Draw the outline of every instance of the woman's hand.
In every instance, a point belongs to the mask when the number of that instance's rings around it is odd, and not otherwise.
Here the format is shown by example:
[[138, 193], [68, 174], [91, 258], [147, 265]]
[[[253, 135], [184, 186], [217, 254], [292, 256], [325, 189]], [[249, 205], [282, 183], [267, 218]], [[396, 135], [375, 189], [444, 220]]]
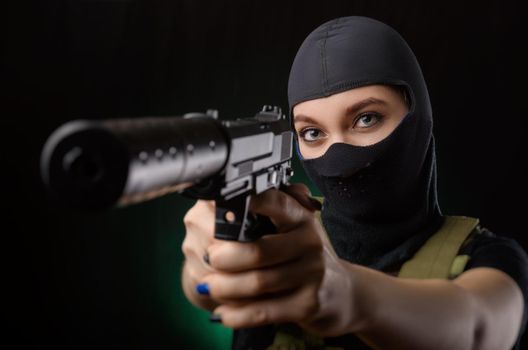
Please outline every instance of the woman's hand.
[[[284, 191], [270, 190], [252, 198], [250, 210], [254, 213], [269, 217], [276, 227], [279, 234], [266, 235], [253, 243], [216, 240], [213, 237], [214, 205], [200, 202], [190, 211], [185, 220], [188, 231], [183, 250], [187, 259], [186, 268], [191, 279], [199, 285], [198, 290], [209, 297], [211, 301], [218, 305], [213, 312], [221, 318], [223, 325], [234, 328], [243, 328], [276, 323], [293, 322], [319, 335], [336, 335], [346, 333], [352, 317], [348, 311], [352, 308], [345, 304], [351, 302], [353, 292], [350, 277], [331, 248], [323, 228], [315, 214], [317, 206], [304, 185], [291, 185]], [[201, 257], [206, 253], [208, 257], [208, 266]], [[206, 220], [211, 220], [211, 226], [207, 226]], [[200, 237], [189, 237], [193, 234]]]
[[209, 310], [214, 309], [218, 304], [210, 297], [201, 295], [197, 293], [196, 288], [199, 282], [207, 275], [216, 272], [207, 262], [207, 248], [215, 242], [214, 234], [215, 218], [215, 205], [214, 201], [198, 200], [195, 204], [186, 214], [183, 221], [186, 229], [186, 235], [182, 245], [182, 251], [185, 257], [185, 262], [182, 274], [182, 284], [183, 290], [189, 300], [196, 306]]

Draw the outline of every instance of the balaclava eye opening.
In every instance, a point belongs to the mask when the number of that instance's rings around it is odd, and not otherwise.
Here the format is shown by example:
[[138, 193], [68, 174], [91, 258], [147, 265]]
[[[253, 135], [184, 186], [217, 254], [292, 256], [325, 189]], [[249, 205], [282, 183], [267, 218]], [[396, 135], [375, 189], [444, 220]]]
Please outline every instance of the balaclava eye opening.
[[391, 134], [376, 144], [365, 146], [357, 146], [341, 143], [332, 144], [323, 156], [312, 159], [299, 158], [308, 176], [325, 197], [322, 213], [323, 224], [338, 255], [349, 261], [381, 270], [388, 270], [396, 268], [413, 254], [438, 228], [442, 221], [436, 193], [436, 165], [432, 127], [432, 113], [426, 85], [419, 65], [412, 51], [402, 37], [392, 28], [378, 21], [364, 17], [343, 17], [325, 23], [314, 30], [304, 41], [298, 51], [291, 69], [288, 88], [291, 117], [294, 105], [301, 102], [324, 97], [362, 86], [377, 84], [389, 85], [405, 89], [409, 100], [409, 112]]

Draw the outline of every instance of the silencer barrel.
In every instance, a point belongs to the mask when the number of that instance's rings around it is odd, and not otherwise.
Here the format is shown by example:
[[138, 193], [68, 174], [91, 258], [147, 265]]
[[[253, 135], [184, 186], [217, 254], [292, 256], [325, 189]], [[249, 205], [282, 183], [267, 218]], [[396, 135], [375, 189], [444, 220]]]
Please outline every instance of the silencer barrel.
[[229, 150], [229, 139], [222, 124], [210, 116], [195, 114], [192, 118], [174, 117], [148, 117], [128, 119], [112, 119], [99, 121], [75, 120], [64, 124], [51, 134], [44, 146], [41, 156], [41, 172], [43, 181], [52, 194], [67, 205], [84, 209], [102, 209], [117, 205], [125, 205], [143, 201], [172, 192], [182, 190], [222, 170], [228, 158]]

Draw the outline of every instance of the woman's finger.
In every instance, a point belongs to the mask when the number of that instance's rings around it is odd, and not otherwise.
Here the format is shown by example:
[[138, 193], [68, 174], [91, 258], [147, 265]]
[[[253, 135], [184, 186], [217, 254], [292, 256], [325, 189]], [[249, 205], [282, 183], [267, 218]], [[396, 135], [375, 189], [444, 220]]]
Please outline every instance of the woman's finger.
[[323, 266], [318, 259], [306, 255], [306, 258], [297, 260], [277, 267], [254, 270], [240, 273], [216, 273], [206, 276], [201, 282], [207, 284], [210, 295], [214, 300], [223, 303], [229, 303], [241, 299], [266, 297], [273, 293], [281, 293], [296, 289], [307, 283], [322, 280]]
[[316, 313], [319, 308], [317, 288], [313, 285], [308, 285], [292, 293], [284, 295], [271, 299], [256, 301], [250, 303], [232, 304], [224, 304], [216, 308], [213, 313], [219, 317], [223, 325], [234, 329], [255, 327], [269, 324], [295, 322], [305, 322], [311, 319]]
[[322, 205], [320, 201], [315, 198], [311, 196], [311, 192], [307, 186], [301, 183], [295, 183], [285, 186], [281, 187], [281, 190], [294, 198], [302, 205], [306, 208], [311, 211], [321, 210]]
[[217, 241], [208, 247], [207, 251], [209, 258], [209, 263], [214, 269], [225, 272], [238, 272], [268, 267], [289, 262], [301, 258], [303, 255], [315, 253], [322, 251], [322, 244], [319, 235], [309, 234], [310, 224], [306, 222], [296, 228], [292, 231], [286, 233], [266, 235], [254, 242], [245, 242]]
[[214, 201], [203, 201], [199, 200], [186, 214], [184, 218], [184, 222], [186, 230], [186, 234], [181, 246], [181, 249], [186, 259], [195, 270], [202, 273], [213, 270], [206, 263], [203, 258], [207, 251], [207, 249], [214, 241]]
[[304, 220], [306, 220], [308, 213], [312, 214], [294, 198], [281, 190], [271, 189], [251, 198], [250, 211], [254, 213], [269, 217], [279, 232], [285, 232], [289, 231], [300, 224]]

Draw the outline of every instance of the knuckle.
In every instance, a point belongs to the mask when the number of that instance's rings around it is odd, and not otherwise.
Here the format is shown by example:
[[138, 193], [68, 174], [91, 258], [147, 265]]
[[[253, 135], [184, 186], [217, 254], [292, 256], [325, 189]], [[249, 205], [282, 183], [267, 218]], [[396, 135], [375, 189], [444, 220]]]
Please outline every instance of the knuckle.
[[195, 251], [194, 246], [192, 243], [191, 239], [188, 238], [190, 237], [186, 237], [183, 241], [181, 246], [181, 250], [184, 256], [188, 257], [192, 255], [194, 255]]
[[275, 205], [279, 207], [279, 208], [286, 209], [289, 207], [290, 203], [289, 197], [288, 195], [284, 193], [279, 191], [275, 191], [274, 204], [273, 202], [274, 207]]
[[188, 257], [191, 253], [191, 249], [190, 244], [189, 244], [187, 239], [185, 239], [182, 244], [181, 246], [181, 250], [184, 256]]
[[216, 242], [207, 247], [208, 256], [209, 260], [209, 265], [214, 268], [226, 271], [237, 270], [238, 264], [237, 256], [238, 257], [240, 256], [240, 252], [236, 248], [232, 242]]
[[318, 258], [317, 261], [319, 261], [323, 259], [324, 255], [324, 245], [319, 242], [315, 243], [314, 242], [312, 250], [314, 255]]
[[310, 195], [311, 193], [309, 189], [305, 184], [301, 183], [295, 183], [290, 185], [290, 188], [294, 191], [304, 195]]
[[308, 271], [309, 271], [310, 277], [309, 281], [320, 281], [323, 279], [325, 272], [325, 267], [324, 258], [322, 254], [321, 255], [314, 257], [310, 257], [305, 266], [307, 272]]
[[314, 252], [321, 254], [323, 253], [324, 247], [322, 240], [318, 235], [314, 235], [313, 238], [312, 242], [312, 246], [314, 250]]
[[252, 274], [252, 281], [251, 281], [253, 293], [258, 294], [266, 291], [267, 284], [267, 280], [265, 274], [261, 272], [257, 271]]
[[318, 289], [316, 288], [310, 287], [305, 290], [304, 295], [305, 303], [301, 310], [301, 317], [304, 319], [308, 319], [314, 316], [320, 308], [320, 304], [318, 294]]
[[210, 245], [207, 250], [209, 262], [209, 265], [214, 268], [219, 268], [223, 267], [218, 263], [222, 261], [221, 256], [221, 252], [219, 252], [215, 245]]
[[192, 265], [194, 264], [187, 263], [186, 262], [185, 267], [187, 271], [186, 272], [189, 278], [193, 281], [199, 281], [202, 276], [198, 273], [197, 269]]
[[185, 214], [183, 220], [184, 226], [188, 229], [194, 226], [195, 225], [193, 209], [195, 207], [193, 207]]
[[324, 246], [322, 241], [320, 237], [316, 234], [310, 235], [310, 238], [307, 239], [306, 244], [308, 252], [315, 254], [322, 254], [324, 250]]
[[268, 323], [269, 317], [268, 313], [267, 312], [264, 308], [257, 308], [252, 314], [253, 320], [255, 324], [259, 325]]
[[261, 263], [264, 257], [264, 255], [263, 251], [261, 247], [258, 243], [247, 243], [246, 245], [248, 252], [248, 257], [249, 263], [253, 265], [257, 265]]
[[321, 261], [323, 257], [321, 255], [321, 260], [314, 264], [314, 275], [318, 277], [317, 280], [319, 280], [319, 281], [323, 279], [325, 272], [325, 268], [324, 264], [319, 262], [320, 261]]
[[309, 188], [306, 184], [302, 183], [298, 183], [296, 184], [302, 192], [310, 195], [311, 193], [310, 189]]
[[209, 214], [213, 212], [215, 207], [214, 201], [197, 200], [195, 204], [187, 211], [183, 218], [184, 225], [187, 227], [195, 227], [198, 223], [202, 222], [204, 218], [209, 217]]
[[203, 202], [210, 210], [212, 209], [213, 211], [216, 207], [216, 204], [214, 200], [203, 200], [205, 201], [200, 201]]

